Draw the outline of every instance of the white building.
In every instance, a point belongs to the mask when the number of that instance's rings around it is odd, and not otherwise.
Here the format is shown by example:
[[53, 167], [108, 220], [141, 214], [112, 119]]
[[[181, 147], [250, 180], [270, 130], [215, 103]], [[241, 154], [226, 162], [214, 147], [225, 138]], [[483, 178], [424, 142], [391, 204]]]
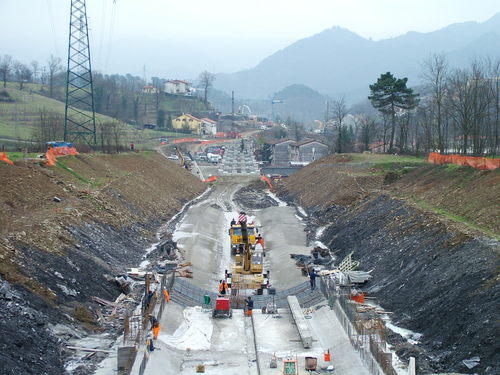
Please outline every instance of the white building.
[[164, 91], [165, 93], [174, 95], [191, 96], [192, 94], [192, 88], [191, 83], [187, 82], [188, 81], [176, 80], [170, 80], [164, 83]]
[[203, 134], [208, 135], [215, 136], [215, 135], [217, 132], [217, 122], [207, 118], [202, 118], [202, 128]]

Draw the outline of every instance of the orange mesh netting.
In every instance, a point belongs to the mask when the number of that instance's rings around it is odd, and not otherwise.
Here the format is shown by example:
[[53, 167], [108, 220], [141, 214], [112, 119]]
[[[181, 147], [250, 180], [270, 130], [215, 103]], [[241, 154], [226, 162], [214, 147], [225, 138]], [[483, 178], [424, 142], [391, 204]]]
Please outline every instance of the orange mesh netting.
[[63, 147], [49, 147], [45, 155], [47, 160], [47, 165], [49, 166], [53, 166], [56, 164], [56, 160], [57, 156], [72, 155], [77, 155], [78, 153], [75, 147], [61, 146]]
[[263, 175], [261, 176], [261, 180], [266, 182], [268, 185], [271, 190], [272, 188], [273, 187], [271, 182], [267, 176]]
[[463, 166], [469, 166], [481, 170], [493, 170], [500, 167], [500, 158], [496, 159], [493, 159], [482, 157], [462, 156], [457, 154], [447, 155], [442, 155], [438, 153], [430, 153], [428, 158], [428, 162], [439, 165], [447, 163], [450, 163]]
[[2, 160], [2, 161], [7, 163], [11, 165], [15, 165], [14, 164], [7, 156], [5, 152], [1, 152], [3, 153], [0, 153], [0, 160]]
[[199, 141], [199, 139], [193, 138], [179, 138], [181, 139], [176, 139], [171, 142], [174, 144], [176, 144], [190, 142], [194, 142]]
[[213, 182], [217, 180], [217, 177], [215, 176], [211, 176], [205, 180], [203, 181], [207, 183], [209, 182]]

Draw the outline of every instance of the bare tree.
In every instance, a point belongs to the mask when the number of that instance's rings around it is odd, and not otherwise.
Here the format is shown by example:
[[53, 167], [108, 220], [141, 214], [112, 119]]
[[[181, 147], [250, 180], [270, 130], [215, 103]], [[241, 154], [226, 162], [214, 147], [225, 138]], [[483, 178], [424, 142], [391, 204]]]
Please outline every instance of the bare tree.
[[122, 144], [123, 138], [125, 134], [125, 126], [123, 122], [114, 120], [107, 125], [110, 127], [110, 130], [112, 138], [115, 148], [116, 152], [118, 153], [123, 146]]
[[371, 141], [375, 134], [376, 126], [376, 122], [374, 118], [366, 115], [359, 117], [358, 123], [359, 125], [359, 139], [363, 146], [363, 151], [368, 151]]
[[34, 141], [38, 143], [38, 148], [44, 150], [46, 142], [62, 139], [64, 134], [64, 119], [62, 115], [58, 113], [45, 110], [41, 110], [39, 113], [39, 122], [35, 122], [35, 126], [33, 129], [32, 137]]
[[11, 72], [13, 63], [12, 61], [12, 57], [9, 55], [4, 55], [0, 60], [0, 75], [2, 79], [4, 88], [6, 87], [6, 83], [8, 79]]
[[53, 98], [53, 93], [55, 76], [62, 70], [61, 60], [59, 57], [55, 57], [51, 55], [48, 61], [48, 67], [49, 89], [49, 96]]
[[468, 83], [470, 76], [467, 71], [460, 69], [453, 72], [449, 78], [448, 83], [450, 90], [449, 100], [448, 104], [450, 108], [450, 114], [453, 120], [454, 127], [458, 130], [463, 143], [462, 151], [467, 154], [469, 135], [470, 137], [472, 110], [469, 98], [470, 98]]
[[15, 61], [13, 65], [16, 79], [18, 81], [19, 85], [19, 89], [22, 90], [23, 88], [24, 82], [27, 82], [31, 80], [32, 72], [27, 65], [17, 61]]
[[500, 143], [499, 145], [500, 115], [500, 58], [492, 62], [489, 62], [489, 72], [491, 87], [492, 101], [490, 121], [489, 120], [490, 128], [489, 140], [490, 148], [490, 153], [494, 156], [498, 155]]
[[436, 126], [437, 136], [437, 147], [442, 154], [445, 150], [446, 146], [446, 140], [443, 127], [444, 121], [443, 109], [446, 92], [446, 83], [448, 71], [448, 64], [444, 55], [434, 54], [424, 61], [424, 71], [423, 78], [432, 93], [431, 107]]
[[338, 129], [337, 150], [338, 154], [342, 152], [342, 140], [343, 124], [344, 120], [348, 113], [344, 95], [338, 100], [334, 100], [332, 103], [332, 112], [334, 120]]
[[198, 79], [201, 86], [203, 87], [204, 91], [204, 102], [207, 107], [208, 105], [208, 89], [213, 86], [213, 82], [214, 82], [216, 78], [215, 74], [213, 74], [205, 70], [200, 75]]
[[37, 81], [39, 69], [39, 65], [38, 61], [34, 60], [32, 60], [30, 64], [32, 69], [33, 77], [33, 82], [36, 83]]

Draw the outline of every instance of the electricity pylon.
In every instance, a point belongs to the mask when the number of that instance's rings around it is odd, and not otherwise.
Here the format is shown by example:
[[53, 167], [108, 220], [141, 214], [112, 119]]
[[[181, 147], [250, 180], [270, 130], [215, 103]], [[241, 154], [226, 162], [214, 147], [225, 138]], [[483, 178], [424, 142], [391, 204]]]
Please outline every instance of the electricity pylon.
[[95, 113], [89, 39], [85, 0], [71, 0], [71, 7], [69, 37], [66, 94], [65, 117], [64, 140], [68, 142], [79, 143], [86, 143], [91, 146], [95, 145], [96, 141], [96, 134]]

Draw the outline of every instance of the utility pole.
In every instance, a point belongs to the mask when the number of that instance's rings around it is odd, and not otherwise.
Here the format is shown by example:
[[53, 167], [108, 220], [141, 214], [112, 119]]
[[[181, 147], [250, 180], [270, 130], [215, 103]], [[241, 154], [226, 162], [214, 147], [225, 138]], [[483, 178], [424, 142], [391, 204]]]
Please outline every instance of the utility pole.
[[232, 92], [232, 116], [234, 120], [235, 111], [234, 102], [234, 89]]
[[68, 58], [67, 71], [65, 117], [64, 140], [68, 142], [79, 143], [85, 143], [91, 146], [96, 145], [96, 134], [95, 113], [89, 39], [85, 0], [71, 0], [71, 7], [69, 31]]

